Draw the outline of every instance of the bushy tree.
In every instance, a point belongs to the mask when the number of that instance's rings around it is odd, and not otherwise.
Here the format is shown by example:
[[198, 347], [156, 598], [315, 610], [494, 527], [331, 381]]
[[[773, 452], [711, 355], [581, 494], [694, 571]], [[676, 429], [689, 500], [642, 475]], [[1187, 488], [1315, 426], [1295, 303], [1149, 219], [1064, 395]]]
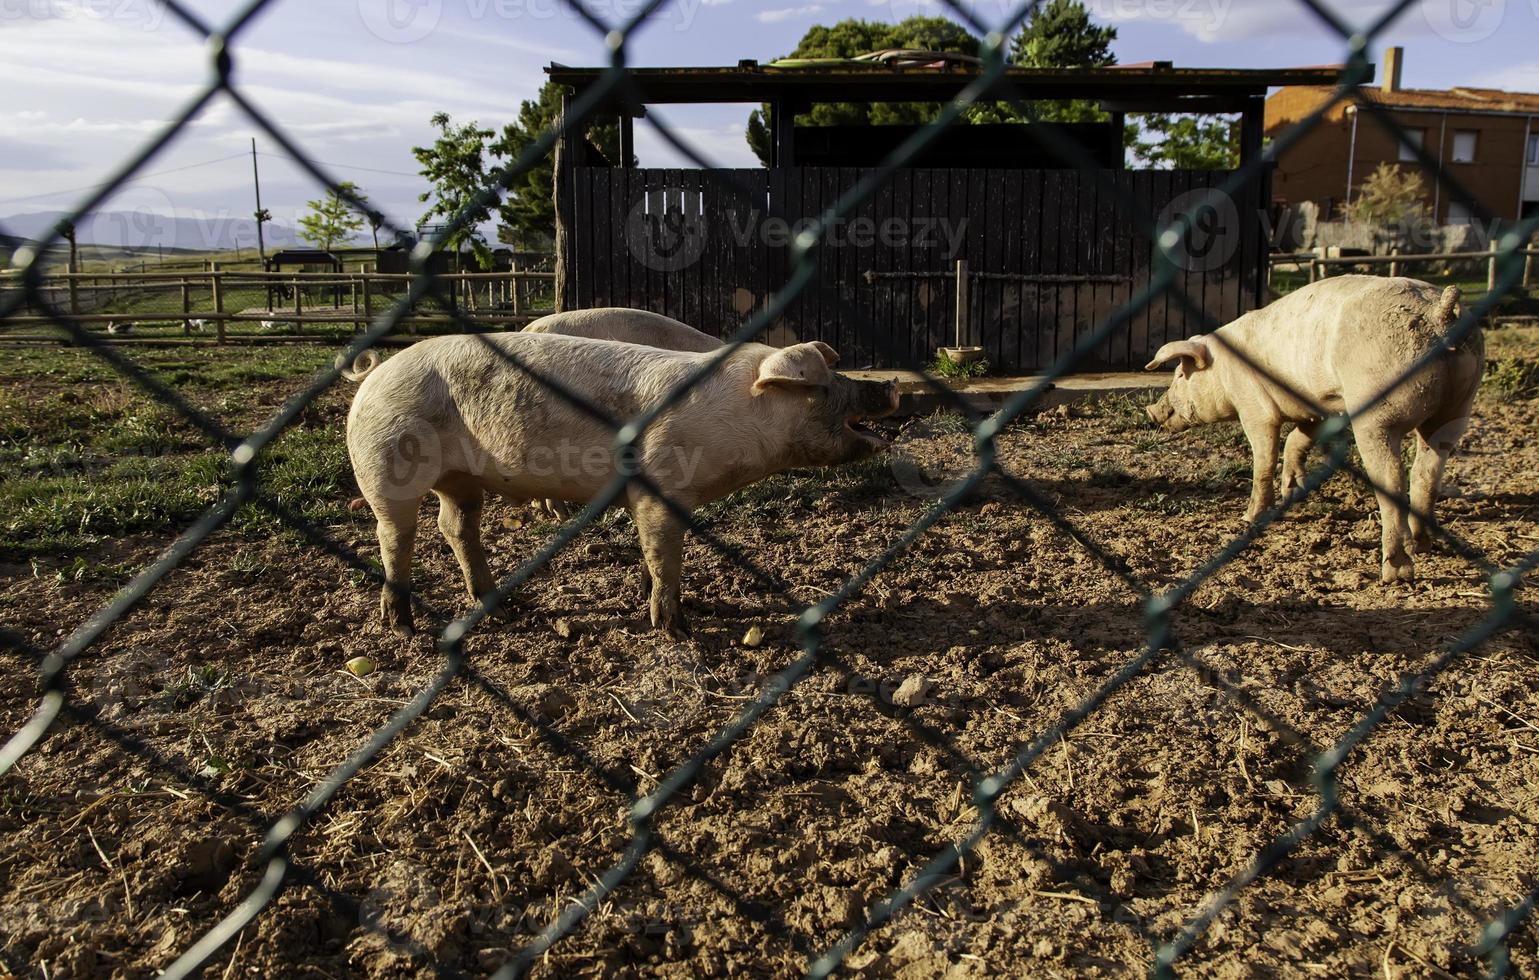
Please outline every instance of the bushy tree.
[[[539, 246], [549, 242], [554, 234], [553, 174], [554, 152], [547, 152], [531, 167], [513, 179], [508, 195], [500, 209], [499, 242], [521, 246]], [[536, 99], [522, 101], [517, 120], [507, 125], [488, 151], [505, 166], [512, 166], [540, 136], [556, 128], [561, 112], [561, 87], [547, 81]], [[588, 126], [586, 137], [611, 163], [626, 163], [619, 160], [619, 132], [614, 122]]]
[[[1118, 61], [1110, 46], [1118, 35], [1116, 27], [1096, 25], [1082, 0], [1050, 0], [1036, 9], [1022, 29], [1011, 41], [1010, 60], [1012, 64], [1029, 68], [1085, 68], [1115, 65]], [[1110, 118], [1095, 102], [1087, 100], [1049, 100], [1030, 103], [1032, 114], [1037, 120], [1064, 123], [1101, 122]], [[997, 111], [999, 121], [1026, 121], [1013, 105], [1003, 105]]]
[[1406, 171], [1396, 164], [1381, 163], [1367, 179], [1360, 184], [1357, 193], [1347, 211], [1348, 220], [1391, 230], [1405, 230], [1428, 220], [1429, 210], [1426, 200], [1426, 186], [1421, 174], [1414, 171]]
[[[894, 48], [917, 49], [978, 56], [980, 41], [963, 27], [943, 17], [914, 16], [895, 24], [849, 18], [830, 26], [817, 25], [808, 30], [789, 57], [800, 59], [849, 59], [865, 53]], [[796, 117], [804, 125], [917, 125], [931, 120], [942, 110], [939, 103], [841, 103], [817, 103], [810, 112]], [[769, 106], [764, 106], [751, 112], [746, 134], [749, 145], [764, 164], [769, 166], [773, 138], [769, 125]]]
[[365, 218], [355, 211], [343, 192], [357, 195], [357, 186], [351, 182], [342, 182], [337, 189], [329, 189], [323, 198], [308, 202], [309, 213], [299, 219], [299, 237], [323, 250], [330, 250], [334, 244], [349, 242], [364, 226]]
[[491, 267], [491, 253], [480, 231], [480, 226], [490, 219], [490, 205], [470, 207], [488, 180], [487, 142], [495, 135], [493, 130], [483, 128], [474, 122], [456, 126], [449, 114], [440, 112], [432, 116], [431, 123], [439, 134], [430, 147], [413, 147], [413, 153], [422, 168], [421, 173], [430, 183], [430, 189], [419, 195], [419, 200], [430, 205], [421, 220], [422, 224], [449, 222], [469, 210], [469, 220], [442, 242], [443, 247], [454, 252], [470, 249], [483, 269]]
[[[496, 131], [473, 122], [456, 126], [447, 114], [439, 113], [431, 121], [440, 134], [431, 146], [412, 149], [431, 187], [419, 199], [431, 205], [421, 220], [423, 224], [449, 222], [466, 210], [489, 183], [504, 181], [509, 170], [541, 135], [556, 128], [561, 112], [561, 88], [546, 82], [536, 99], [522, 102], [517, 120]], [[549, 242], [554, 234], [553, 151], [548, 151], [526, 170], [512, 177], [500, 204], [488, 203], [474, 208], [467, 223], [443, 242], [450, 251], [471, 251], [482, 268], [490, 268], [493, 255], [480, 229], [496, 215], [498, 242], [517, 245], [539, 245]], [[618, 127], [612, 122], [590, 126], [585, 135], [610, 160], [618, 162]]]
[[1138, 117], [1138, 121], [1127, 126], [1127, 142], [1137, 159], [1146, 165], [1162, 169], [1231, 170], [1239, 166], [1239, 121], [1230, 117], [1183, 114], [1149, 114]]

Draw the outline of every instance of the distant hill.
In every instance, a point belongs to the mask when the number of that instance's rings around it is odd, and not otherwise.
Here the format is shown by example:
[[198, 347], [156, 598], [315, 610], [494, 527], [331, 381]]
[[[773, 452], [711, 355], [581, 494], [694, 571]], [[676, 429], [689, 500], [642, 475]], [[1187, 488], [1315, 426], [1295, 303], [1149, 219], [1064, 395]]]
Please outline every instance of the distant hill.
[[[78, 244], [127, 249], [174, 249], [200, 252], [231, 251], [237, 248], [254, 248], [256, 244], [255, 221], [245, 217], [198, 218], [123, 211], [105, 211], [87, 216], [77, 223]], [[0, 234], [32, 240], [48, 235], [66, 213], [54, 211], [29, 213], [0, 217]], [[300, 244], [296, 231], [290, 226], [268, 223], [262, 229], [268, 247], [287, 247]]]

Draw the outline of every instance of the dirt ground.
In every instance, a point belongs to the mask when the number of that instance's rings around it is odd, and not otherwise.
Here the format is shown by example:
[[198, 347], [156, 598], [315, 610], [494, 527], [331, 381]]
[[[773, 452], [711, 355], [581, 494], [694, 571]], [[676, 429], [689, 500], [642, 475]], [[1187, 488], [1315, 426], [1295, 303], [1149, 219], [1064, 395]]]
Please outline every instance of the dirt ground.
[[[698, 540], [687, 551], [684, 589], [695, 638], [678, 644], [646, 632], [634, 584], [635, 536], [622, 518], [588, 531], [525, 590], [512, 617], [471, 634], [468, 670], [293, 840], [290, 885], [206, 970], [214, 978], [488, 975], [625, 853], [630, 802], [698, 750], [796, 656], [794, 617], [896, 541], [930, 504], [912, 490], [966, 468], [970, 440], [948, 416], [904, 422], [898, 437], [908, 463], [779, 477], [705, 511], [721, 536], [792, 589], [781, 598]], [[1138, 655], [1148, 636], [1139, 596], [994, 477], [826, 622], [826, 660], [660, 814], [656, 847], [597, 911], [535, 967], [540, 976], [792, 974], [973, 826], [970, 780], [1009, 759]], [[854, 950], [847, 972], [871, 977], [1131, 975], [1266, 845], [1316, 809], [1310, 759], [1344, 736], [1398, 677], [1421, 669], [1490, 610], [1483, 574], [1446, 548], [1419, 558], [1415, 585], [1378, 585], [1378, 525], [1369, 494], [1340, 476], [1204, 583], [1173, 617], [1179, 651], [1166, 651], [1032, 765], [1000, 801], [998, 822], [962, 867]], [[72, 712], [0, 785], [0, 970], [26, 977], [145, 977], [164, 967], [257, 885], [262, 834], [422, 687], [443, 663], [430, 638], [399, 639], [376, 626], [376, 592], [355, 569], [294, 535], [224, 532], [211, 539], [69, 670]], [[1339, 769], [1342, 811], [1238, 896], [1176, 970], [1203, 977], [1476, 975], [1479, 928], [1539, 885], [1539, 639], [1515, 628], [1457, 659], [1412, 702], [1391, 715]], [[1001, 462], [1155, 591], [1180, 583], [1241, 531], [1250, 455], [1233, 426], [1168, 437], [1146, 424], [1136, 403], [1116, 402], [1014, 425], [1000, 440]], [[1539, 401], [1483, 395], [1439, 512], [1451, 529], [1499, 566], [1539, 547]], [[0, 623], [9, 633], [0, 718], [8, 735], [34, 710], [34, 649], [49, 649], [108, 600], [116, 583], [59, 575], [78, 555], [0, 563]], [[441, 622], [464, 606], [453, 561], [428, 513], [419, 545], [419, 586]], [[494, 569], [507, 574], [551, 532], [525, 509], [497, 502], [489, 510]], [[135, 567], [151, 560], [171, 534], [145, 533], [103, 543], [86, 557]], [[1532, 916], [1509, 940], [1516, 973], [1539, 975], [1539, 929]], [[372, 528], [358, 513], [326, 528], [337, 542], [373, 560]], [[347, 392], [337, 391], [312, 414], [339, 433]], [[364, 654], [379, 670], [359, 680], [341, 666]]]

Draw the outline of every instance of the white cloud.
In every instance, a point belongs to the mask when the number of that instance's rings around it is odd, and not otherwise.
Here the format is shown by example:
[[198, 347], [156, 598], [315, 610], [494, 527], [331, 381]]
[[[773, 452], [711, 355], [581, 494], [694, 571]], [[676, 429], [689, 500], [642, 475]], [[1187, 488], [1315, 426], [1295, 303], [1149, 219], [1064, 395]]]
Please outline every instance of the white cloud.
[[755, 14], [755, 19], [763, 23], [778, 23], [798, 17], [808, 16], [820, 13], [826, 9], [824, 5], [819, 3], [814, 3], [797, 7], [772, 9], [760, 11]]
[[1539, 61], [1484, 72], [1474, 76], [1469, 84], [1474, 87], [1482, 87], [1495, 88], [1521, 92], [1539, 92]]

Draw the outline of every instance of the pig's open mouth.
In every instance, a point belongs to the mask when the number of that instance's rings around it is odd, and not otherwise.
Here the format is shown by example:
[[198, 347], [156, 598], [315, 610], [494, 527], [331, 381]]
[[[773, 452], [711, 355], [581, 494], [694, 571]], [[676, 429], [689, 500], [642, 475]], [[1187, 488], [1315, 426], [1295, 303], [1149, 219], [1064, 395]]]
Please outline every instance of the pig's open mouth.
[[846, 419], [844, 425], [849, 432], [878, 448], [883, 449], [887, 448], [891, 445], [890, 441], [884, 438], [868, 428], [865, 422], [857, 415]]

